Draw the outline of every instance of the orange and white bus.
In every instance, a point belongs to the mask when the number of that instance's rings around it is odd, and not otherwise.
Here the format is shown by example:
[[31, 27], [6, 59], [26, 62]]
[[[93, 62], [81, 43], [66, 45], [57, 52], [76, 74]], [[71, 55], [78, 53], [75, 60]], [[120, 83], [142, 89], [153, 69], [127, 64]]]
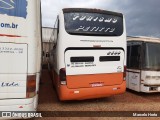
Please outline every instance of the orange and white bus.
[[34, 111], [37, 109], [38, 97], [39, 85], [41, 66], [41, 19], [40, 4], [40, 0], [0, 0], [0, 60], [0, 112], [3, 111]]
[[79, 100], [104, 97], [113, 95], [118, 94], [124, 93], [126, 88], [125, 74], [126, 60], [126, 32], [124, 16], [120, 13], [96, 9], [76, 8], [64, 8], [60, 13], [57, 18], [55, 26], [58, 29], [53, 31], [54, 39], [54, 46], [52, 50], [51, 56], [51, 67], [53, 71], [53, 83], [57, 91], [60, 100]]

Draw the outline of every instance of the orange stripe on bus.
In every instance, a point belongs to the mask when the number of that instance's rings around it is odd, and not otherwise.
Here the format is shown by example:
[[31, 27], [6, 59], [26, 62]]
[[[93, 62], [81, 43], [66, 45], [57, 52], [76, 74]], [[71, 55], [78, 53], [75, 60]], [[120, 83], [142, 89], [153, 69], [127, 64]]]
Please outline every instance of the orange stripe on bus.
[[[81, 100], [95, 98], [108, 97], [113, 95], [120, 94], [124, 93], [126, 89], [126, 81], [123, 81], [121, 85], [107, 86], [101, 87], [89, 88], [73, 89], [68, 89], [67, 86], [62, 85], [62, 86], [59, 87], [58, 91], [58, 95], [60, 100]], [[74, 91], [79, 91], [78, 95], [77, 92], [75, 95]], [[120, 88], [117, 90], [113, 90], [113, 88]]]
[[[59, 79], [59, 75], [54, 71], [52, 72], [54, 76], [53, 81], [55, 87], [58, 93], [59, 99], [62, 100], [79, 100], [95, 98], [105, 97], [113, 95], [118, 94], [124, 93], [126, 89], [126, 81], [122, 80], [123, 74], [123, 73], [104, 74], [86, 75], [85, 75], [67, 76], [67, 79], [71, 79], [72, 83], [72, 85], [76, 85], [79, 84], [84, 85], [84, 83], [94, 82], [93, 81], [93, 80], [100, 81], [100, 79], [101, 77], [101, 80], [110, 81], [109, 83], [112, 84], [116, 83], [114, 84], [116, 85], [111, 85], [100, 87], [96, 87], [92, 88], [90, 85], [88, 88], [79, 88], [71, 89], [66, 85], [60, 85]], [[90, 78], [90, 80], [88, 79], [82, 81], [82, 78]], [[118, 85], [115, 84], [118, 84], [117, 80], [117, 78], [120, 84]], [[99, 79], [96, 79], [96, 75], [99, 78]], [[78, 93], [75, 93], [75, 91], [78, 91]], [[68, 85], [69, 80], [66, 81], [68, 81], [67, 83]], [[107, 77], [109, 78], [106, 78]], [[74, 79], [75, 78], [77, 79]], [[115, 89], [116, 88], [118, 89]]]
[[21, 37], [23, 36], [14, 35], [2, 34], [0, 34], [0, 36], [13, 37]]
[[88, 75], [90, 74], [84, 75], [67, 75], [67, 87], [72, 89], [73, 88], [86, 88], [91, 87], [91, 85], [95, 83], [95, 84], [98, 83], [103, 84], [103, 86], [107, 86], [116, 85], [122, 84], [123, 80], [123, 73], [108, 73], [104, 74], [98, 74]]

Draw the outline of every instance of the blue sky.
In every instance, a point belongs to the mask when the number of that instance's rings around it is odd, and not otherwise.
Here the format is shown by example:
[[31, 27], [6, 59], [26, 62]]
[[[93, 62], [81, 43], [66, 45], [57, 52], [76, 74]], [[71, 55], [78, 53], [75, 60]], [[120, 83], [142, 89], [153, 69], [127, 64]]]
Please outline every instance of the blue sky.
[[42, 2], [42, 21], [43, 27], [52, 27], [54, 26], [54, 22], [59, 10], [63, 8], [73, 7], [80, 8], [80, 7], [85, 8], [95, 8], [113, 11], [121, 12], [124, 14], [126, 19], [127, 35], [138, 36], [139, 36], [160, 37], [160, 9], [159, 4], [160, 6], [160, 0], [41, 0]]

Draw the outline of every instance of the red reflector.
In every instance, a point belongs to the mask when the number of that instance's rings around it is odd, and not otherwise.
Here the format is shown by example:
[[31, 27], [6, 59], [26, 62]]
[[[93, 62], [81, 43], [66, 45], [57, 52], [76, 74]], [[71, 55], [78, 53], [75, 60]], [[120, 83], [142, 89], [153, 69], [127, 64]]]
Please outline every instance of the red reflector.
[[19, 106], [19, 108], [23, 108], [23, 106]]
[[72, 94], [75, 92], [73, 91], [68, 92], [71, 94]]
[[124, 66], [124, 70], [123, 75], [124, 81], [126, 78], [126, 66]]
[[92, 46], [97, 48], [101, 47], [101, 45], [94, 45]]

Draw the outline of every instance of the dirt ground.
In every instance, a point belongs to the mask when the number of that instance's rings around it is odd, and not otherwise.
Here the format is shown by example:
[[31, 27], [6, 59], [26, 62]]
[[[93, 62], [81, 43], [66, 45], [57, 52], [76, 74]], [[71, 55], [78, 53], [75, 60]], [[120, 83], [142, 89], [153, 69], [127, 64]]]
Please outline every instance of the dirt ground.
[[[140, 111], [149, 111], [149, 112], [153, 111], [160, 111], [160, 98], [160, 93], [147, 94], [143, 93], [139, 93], [129, 90], [127, 90], [124, 94], [112, 96], [111, 97], [96, 99], [86, 100], [80, 101], [76, 101], [60, 102], [57, 97], [57, 95], [54, 88], [53, 88], [51, 79], [49, 75], [48, 70], [43, 70], [42, 77], [40, 85], [40, 89], [39, 100], [38, 111], [53, 111], [51, 112], [47, 113], [49, 114], [48, 116], [50, 117], [37, 118], [33, 118], [37, 120], [43, 119], [48, 120], [52, 119], [57, 120], [61, 119], [62, 120], [68, 120], [72, 119], [77, 120], [82, 119], [93, 120], [120, 119], [124, 120], [125, 119], [131, 119], [129, 120], [136, 119], [146, 119], [144, 120], [151, 119], [158, 119], [158, 117], [145, 117], [141, 118], [135, 117], [131, 117], [127, 118], [122, 116], [128, 116], [126, 115], [130, 113], [129, 111], [135, 111], [133, 112]], [[67, 111], [71, 111], [71, 113], [67, 113], [68, 115], [67, 117], [60, 117], [60, 115], [57, 116], [59, 117], [52, 117], [51, 113], [57, 114], [53, 112], [58, 111], [62, 112], [62, 116], [63, 116], [64, 112]], [[120, 117], [106, 117], [109, 115], [114, 116], [114, 114], [120, 114]], [[99, 113], [98, 111], [103, 111], [101, 112], [107, 111], [111, 111], [106, 113], [108, 115], [104, 115], [105, 113]], [[83, 111], [78, 113], [74, 111]], [[76, 115], [75, 116], [72, 114], [76, 113]], [[69, 116], [69, 114], [71, 114], [71, 116]], [[82, 116], [81, 118], [78, 116]], [[159, 116], [160, 114], [160, 112], [159, 112]]]

